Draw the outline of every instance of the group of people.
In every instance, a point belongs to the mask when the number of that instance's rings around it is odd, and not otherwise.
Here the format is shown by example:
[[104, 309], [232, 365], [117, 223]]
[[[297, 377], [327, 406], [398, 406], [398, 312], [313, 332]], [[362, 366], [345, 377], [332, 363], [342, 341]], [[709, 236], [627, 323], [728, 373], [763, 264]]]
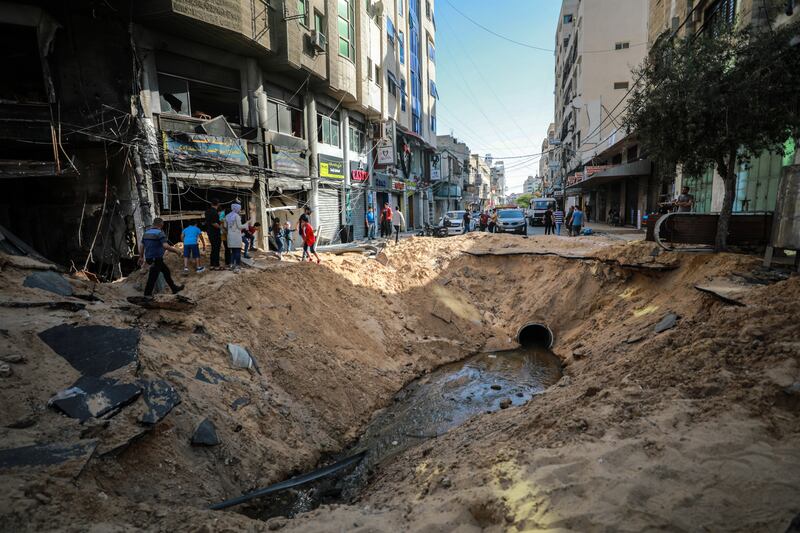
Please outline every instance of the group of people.
[[[545, 235], [555, 234], [560, 236], [562, 227], [565, 222], [565, 214], [559, 206], [554, 210], [549, 206], [544, 215], [544, 221]], [[566, 225], [569, 236], [577, 236], [581, 234], [583, 226], [585, 222], [585, 212], [578, 206], [571, 206], [566, 216]]]
[[400, 232], [406, 230], [406, 221], [399, 205], [393, 210], [390, 206], [389, 202], [384, 202], [377, 221], [373, 207], [369, 206], [365, 216], [365, 223], [368, 241], [375, 239], [376, 230], [376, 226], [380, 225], [380, 238], [390, 238], [394, 232], [395, 237], [395, 243], [399, 242]]
[[[496, 208], [491, 210], [485, 210], [478, 213], [472, 213], [468, 210], [464, 211], [462, 218], [462, 234], [465, 234], [471, 231], [477, 231], [494, 233], [498, 223], [498, 216]], [[447, 219], [447, 215], [445, 215], [445, 219]]]
[[[164, 219], [155, 217], [152, 225], [144, 232], [139, 248], [139, 266], [149, 265], [149, 271], [144, 293], [146, 297], [152, 297], [159, 275], [163, 275], [165, 281], [175, 295], [185, 287], [175, 283], [164, 260], [167, 251], [184, 256], [184, 274], [189, 274], [189, 264], [192, 260], [196, 272], [201, 273], [206, 270], [201, 261], [200, 245], [205, 252], [207, 235], [210, 246], [209, 269], [216, 271], [229, 269], [237, 274], [240, 270], [242, 257], [249, 258], [249, 252], [255, 248], [256, 235], [261, 227], [261, 223], [255, 221], [253, 217], [243, 222], [241, 203], [233, 202], [227, 214], [218, 199], [212, 199], [202, 223], [194, 222], [183, 228], [181, 235], [183, 250], [171, 245], [164, 231]], [[297, 226], [303, 245], [302, 261], [316, 259], [317, 263], [322, 262], [316, 250], [316, 235], [310, 220], [312, 209], [305, 207]], [[270, 229], [279, 257], [284, 250], [292, 250], [292, 230], [290, 221], [282, 225], [278, 219], [273, 217]], [[220, 265], [220, 256], [224, 246], [225, 267]]]

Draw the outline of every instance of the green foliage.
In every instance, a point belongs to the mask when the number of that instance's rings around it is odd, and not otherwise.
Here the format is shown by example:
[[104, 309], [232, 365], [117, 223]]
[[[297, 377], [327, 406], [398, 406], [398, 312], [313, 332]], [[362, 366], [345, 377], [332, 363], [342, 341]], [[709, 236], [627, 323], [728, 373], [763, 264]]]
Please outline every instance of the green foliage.
[[526, 209], [530, 207], [531, 198], [531, 194], [527, 193], [521, 195], [516, 198], [515, 203], [520, 207]]
[[[700, 175], [714, 165], [727, 185], [723, 215], [730, 214], [733, 202], [737, 161], [756, 156], [766, 150], [783, 154], [785, 140], [800, 133], [800, 21], [777, 28], [760, 31], [748, 29], [725, 31], [715, 28], [686, 39], [665, 38], [654, 46], [649, 56], [635, 74], [640, 79], [634, 88], [625, 122], [628, 129], [636, 131], [650, 156], [670, 165], [681, 165], [688, 174]], [[725, 239], [717, 237], [718, 248], [725, 248]], [[727, 232], [727, 220], [720, 232]]]

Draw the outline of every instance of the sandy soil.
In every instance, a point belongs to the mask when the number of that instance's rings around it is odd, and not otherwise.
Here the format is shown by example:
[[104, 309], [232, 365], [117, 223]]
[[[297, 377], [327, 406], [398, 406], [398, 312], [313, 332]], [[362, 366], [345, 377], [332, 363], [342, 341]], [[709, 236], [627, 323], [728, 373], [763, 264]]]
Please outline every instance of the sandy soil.
[[[695, 283], [757, 269], [757, 258], [733, 255], [652, 254], [652, 243], [623, 243], [602, 237], [556, 238], [476, 234], [446, 239], [413, 238], [387, 249], [379, 261], [355, 255], [325, 256], [323, 265], [258, 260], [262, 269], [188, 276], [186, 294], [199, 303], [192, 312], [146, 311], [124, 301], [139, 291], [144, 277], [139, 272], [123, 282], [99, 286], [78, 278], [70, 280], [78, 292], [94, 292], [101, 300], [78, 312], [0, 307], [0, 354], [24, 354], [26, 361], [9, 365], [13, 375], [0, 378], [0, 450], [39, 442], [73, 442], [90, 433], [106, 446], [135, 430], [140, 400], [112, 419], [108, 428], [71, 420], [46, 407], [47, 399], [76, 380], [79, 374], [39, 339], [36, 334], [56, 324], [103, 324], [140, 330], [140, 367], [123, 378], [168, 379], [184, 401], [151, 431], [118, 455], [92, 458], [81, 472], [65, 468], [0, 470], [0, 530], [149, 530], [452, 531], [640, 531], [644, 530], [783, 531], [800, 509], [800, 386], [800, 341], [800, 277], [750, 288], [745, 307], [729, 306], [693, 289]], [[557, 335], [554, 350], [566, 363], [564, 379], [525, 407], [484, 415], [383, 465], [358, 503], [321, 508], [291, 520], [254, 521], [238, 513], [203, 511], [205, 505], [313, 468], [322, 456], [342, 450], [405, 383], [426, 371], [479, 350], [512, 347], [517, 327], [532, 320], [547, 322]], [[21, 286], [30, 270], [18, 262], [1, 261], [0, 300], [37, 301], [60, 299], [55, 295]], [[191, 447], [189, 441], [196, 425], [207, 416], [216, 426], [223, 444], [210, 448]], [[243, 345], [255, 356], [262, 373], [231, 367], [225, 347], [230, 341]], [[464, 250], [552, 252], [584, 259], [531, 255], [471, 257]], [[227, 381], [213, 385], [193, 379], [201, 365], [225, 374]], [[656, 335], [652, 328], [669, 311], [680, 316], [676, 327]], [[676, 268], [665, 272], [646, 272], [618, 265], [656, 263]], [[234, 411], [231, 404], [244, 396], [251, 404]], [[26, 417], [34, 423], [23, 429], [8, 428]]]

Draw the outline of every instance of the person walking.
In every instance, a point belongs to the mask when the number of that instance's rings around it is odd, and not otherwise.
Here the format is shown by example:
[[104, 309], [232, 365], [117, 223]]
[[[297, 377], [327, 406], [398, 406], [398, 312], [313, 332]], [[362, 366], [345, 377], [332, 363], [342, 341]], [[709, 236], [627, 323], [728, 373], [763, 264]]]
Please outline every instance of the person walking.
[[300, 227], [300, 233], [304, 242], [303, 257], [308, 257], [308, 261], [310, 262], [312, 253], [316, 257], [318, 265], [321, 261], [321, 260], [316, 251], [316, 239], [313, 228], [310, 222], [306, 221], [302, 221]]
[[495, 233], [498, 224], [499, 218], [498, 214], [497, 209], [494, 209], [491, 214], [488, 228], [490, 233]]
[[553, 212], [551, 207], [548, 207], [544, 215], [544, 223], [545, 235], [550, 235], [553, 231]]
[[465, 210], [464, 213], [462, 221], [462, 234], [467, 234], [470, 230], [471, 216], [469, 210]]
[[479, 228], [481, 232], [485, 232], [487, 229], [489, 221], [489, 217], [487, 212], [485, 211], [486, 210], [482, 211], [479, 218], [480, 224], [479, 223]]
[[283, 246], [282, 233], [282, 228], [279, 219], [273, 216], [270, 231], [272, 237], [275, 243], [277, 253], [279, 258], [282, 259]]
[[261, 222], [257, 222], [253, 224], [247, 223], [247, 229], [243, 231], [243, 239], [245, 247], [244, 250], [244, 258], [250, 258], [249, 253], [252, 249], [255, 249], [254, 242], [255, 244], [255, 235], [261, 227]]
[[189, 274], [189, 259], [192, 258], [195, 264], [195, 269], [197, 273], [202, 273], [206, 269], [200, 263], [200, 255], [199, 242], [203, 242], [203, 249], [205, 252], [205, 241], [203, 237], [203, 233], [196, 223], [189, 225], [183, 229], [181, 237], [183, 242], [184, 274]]
[[300, 239], [304, 244], [303, 247], [303, 251], [301, 257], [301, 262], [305, 260], [308, 256], [308, 248], [305, 242], [303, 234], [303, 225], [310, 222], [310, 218], [311, 210], [309, 206], [305, 206], [303, 214], [299, 218], [297, 226], [298, 232]]
[[152, 298], [156, 283], [160, 274], [164, 276], [165, 281], [175, 295], [183, 290], [185, 286], [175, 284], [171, 276], [171, 272], [163, 259], [166, 251], [171, 251], [180, 257], [181, 251], [168, 243], [166, 235], [163, 231], [163, 219], [155, 218], [151, 227], [144, 232], [139, 247], [139, 263], [142, 267], [146, 262], [150, 267], [144, 291], [145, 298]]
[[571, 230], [570, 234], [573, 236], [577, 236], [580, 235], [584, 219], [584, 212], [577, 205], [571, 217]]
[[392, 210], [388, 201], [384, 202], [384, 206], [381, 212], [380, 220], [381, 226], [381, 237], [390, 238], [392, 233], [393, 217]]
[[553, 218], [555, 226], [555, 234], [560, 236], [560, 232], [564, 221], [564, 213], [560, 206], [557, 206], [556, 210], [553, 214]]
[[566, 224], [568, 231], [569, 236], [573, 236], [572, 233], [572, 218], [574, 213], [575, 207], [571, 206], [567, 214], [566, 219]]
[[208, 235], [211, 249], [210, 254], [210, 270], [220, 270], [221, 231], [221, 226], [219, 216], [219, 200], [213, 197], [209, 208], [205, 211], [204, 224], [205, 230]]
[[242, 223], [240, 214], [241, 208], [240, 204], [235, 203], [231, 205], [231, 212], [225, 217], [225, 223], [227, 234], [227, 245], [230, 250], [231, 259], [230, 262], [230, 267], [232, 271], [237, 273], [240, 271], [242, 247], [243, 243], [242, 235], [242, 231], [246, 229], [247, 225]]
[[373, 207], [370, 206], [365, 216], [365, 221], [367, 232], [367, 240], [371, 241], [375, 239], [376, 227], [375, 213], [374, 212]]
[[393, 212], [392, 217], [392, 224], [394, 228], [395, 234], [395, 241], [397, 245], [399, 242], [399, 236], [401, 230], [405, 230], [406, 222], [403, 214], [400, 210], [399, 204]]

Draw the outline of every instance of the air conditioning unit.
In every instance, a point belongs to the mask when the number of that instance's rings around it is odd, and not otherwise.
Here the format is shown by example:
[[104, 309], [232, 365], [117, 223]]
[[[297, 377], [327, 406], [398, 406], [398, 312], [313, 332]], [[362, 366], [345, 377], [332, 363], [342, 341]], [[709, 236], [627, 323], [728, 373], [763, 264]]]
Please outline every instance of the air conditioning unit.
[[314, 50], [319, 53], [325, 52], [327, 48], [327, 37], [322, 33], [316, 30], [313, 30], [310, 35], [310, 39], [311, 45]]

